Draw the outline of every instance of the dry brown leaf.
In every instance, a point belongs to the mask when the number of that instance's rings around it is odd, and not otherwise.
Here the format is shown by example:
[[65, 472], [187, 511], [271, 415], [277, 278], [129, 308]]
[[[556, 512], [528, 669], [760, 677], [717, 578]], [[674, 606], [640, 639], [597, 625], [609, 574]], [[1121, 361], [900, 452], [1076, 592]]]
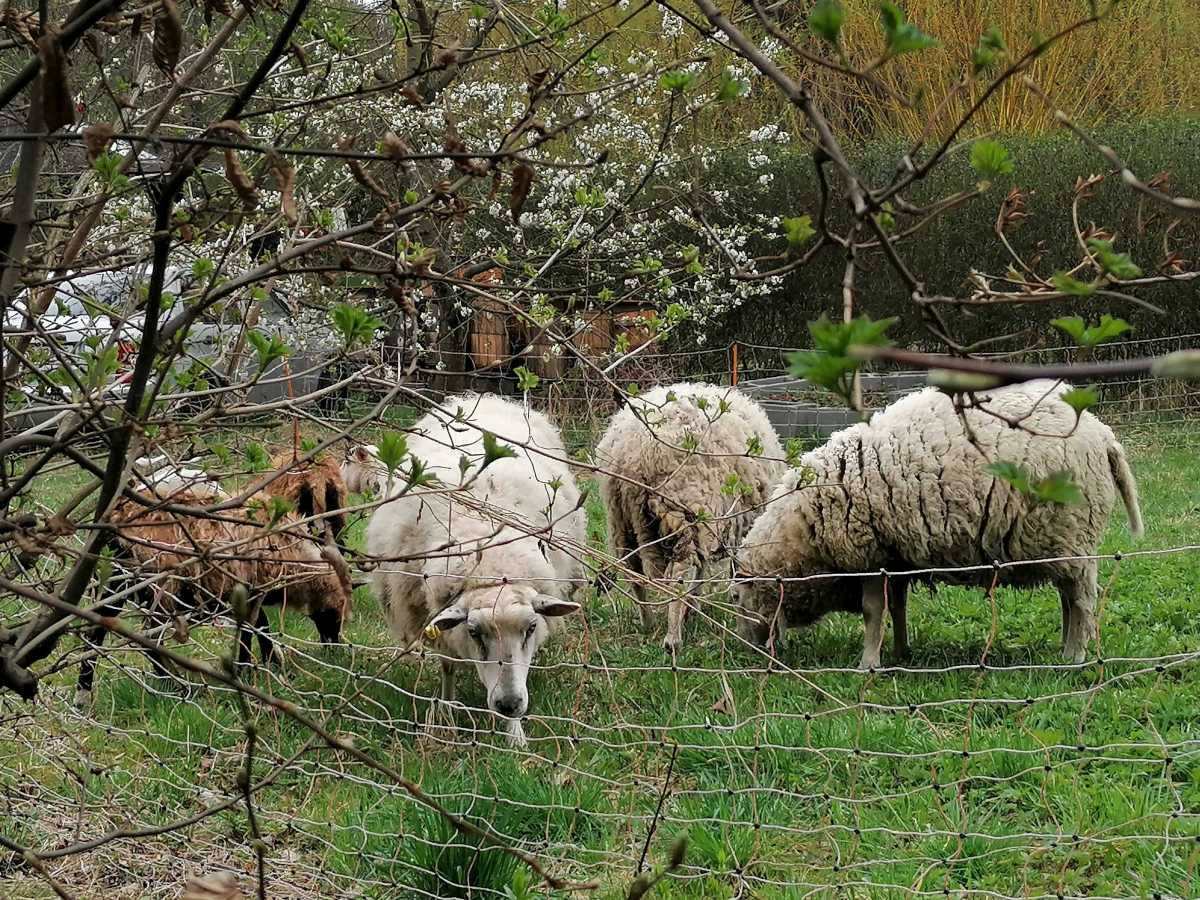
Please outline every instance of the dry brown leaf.
[[464, 142], [456, 136], [448, 136], [444, 142], [443, 149], [447, 154], [454, 154], [452, 161], [455, 168], [467, 174], [479, 176], [487, 175], [487, 166], [483, 161], [461, 155], [469, 152]]
[[0, 27], [10, 32], [33, 47], [37, 48], [38, 34], [38, 14], [33, 11], [25, 11], [9, 6], [0, 13]]
[[531, 97], [536, 95], [551, 73], [548, 68], [537, 71], [530, 75], [528, 82], [528, 92]]
[[227, 119], [216, 122], [209, 126], [208, 131], [210, 133], [217, 131], [228, 131], [240, 137], [244, 140], [248, 140], [246, 133], [240, 123], [234, 119]]
[[183, 37], [182, 23], [179, 12], [174, 0], [159, 0], [159, 8], [154, 17], [154, 32], [152, 50], [154, 62], [164, 74], [173, 79], [176, 66], [182, 49]]
[[407, 171], [411, 166], [411, 159], [412, 151], [405, 141], [393, 132], [386, 132], [382, 142], [382, 148], [385, 155], [397, 162]]
[[400, 89], [400, 94], [412, 105], [418, 107], [423, 107], [424, 103], [419, 93], [412, 86], [406, 86]]
[[48, 33], [41, 36], [37, 42], [42, 65], [41, 81], [43, 96], [43, 111], [44, 123], [47, 131], [52, 133], [62, 127], [75, 124], [75, 107], [71, 97], [66, 75], [66, 55], [56, 33]]
[[114, 130], [112, 126], [106, 123], [98, 123], [84, 128], [82, 134], [84, 145], [86, 149], [88, 162], [93, 163], [96, 158], [105, 153], [110, 145], [114, 135]]
[[307, 56], [302, 46], [294, 42], [290, 42], [288, 48], [288, 52], [294, 56], [302, 71], [308, 73], [308, 61]]
[[1020, 225], [1029, 215], [1027, 211], [1027, 196], [1019, 187], [1014, 186], [1008, 193], [1002, 203], [997, 221], [998, 231], [1005, 232]]
[[295, 169], [287, 160], [272, 150], [267, 154], [267, 162], [276, 179], [280, 193], [280, 206], [281, 212], [290, 226], [294, 227], [298, 224], [299, 218], [298, 209], [294, 198], [295, 178]]
[[258, 200], [256, 186], [242, 166], [236, 151], [227, 147], [224, 151], [225, 171], [226, 177], [239, 196], [246, 211], [253, 211], [257, 206]]
[[399, 309], [410, 319], [417, 319], [417, 309], [411, 292], [405, 288], [401, 282], [393, 278], [386, 278], [384, 282], [384, 287]]
[[1077, 177], [1075, 184], [1074, 191], [1076, 197], [1082, 200], [1091, 199], [1094, 195], [1096, 186], [1104, 181], [1105, 176], [1101, 175], [1092, 175], [1086, 178]]
[[230, 872], [219, 872], [200, 877], [191, 877], [185, 885], [182, 900], [242, 900], [246, 896], [240, 889], [236, 876]]
[[528, 163], [520, 162], [514, 168], [512, 174], [512, 190], [510, 196], [510, 208], [514, 223], [519, 223], [520, 217], [530, 192], [534, 178], [534, 169]]

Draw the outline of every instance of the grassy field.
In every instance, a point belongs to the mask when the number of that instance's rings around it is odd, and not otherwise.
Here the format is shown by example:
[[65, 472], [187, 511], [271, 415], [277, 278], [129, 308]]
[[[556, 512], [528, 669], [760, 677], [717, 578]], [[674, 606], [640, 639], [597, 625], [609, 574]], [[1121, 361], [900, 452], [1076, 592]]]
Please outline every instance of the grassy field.
[[[776, 672], [710, 622], [689, 620], [686, 649], [673, 667], [619, 594], [595, 596], [569, 639], [544, 651], [531, 685], [530, 747], [517, 751], [490, 733], [490, 716], [462, 711], [450, 742], [415, 739], [437, 679], [435, 662], [397, 661], [370, 591], [360, 589], [348, 647], [321, 649], [307, 619], [287, 617], [288, 653], [280, 671], [255, 675], [260, 686], [289, 698], [465, 816], [490, 825], [564, 875], [600, 882], [595, 897], [623, 898], [646, 846], [648, 863], [660, 865], [677, 834], [691, 835], [686, 864], [657, 894], [679, 898], [983, 896], [1195, 897], [1200, 891], [1200, 617], [1197, 612], [1200, 552], [1178, 552], [1103, 562], [1102, 663], [1059, 669], [1059, 599], [1050, 591], [996, 593], [997, 627], [984, 670], [977, 666], [992, 631], [993, 608], [981, 591], [917, 589], [909, 612], [916, 670], [866, 676], [850, 670], [861, 646], [861, 622], [834, 618], [789, 639]], [[243, 714], [230, 692], [197, 685], [185, 694], [151, 679], [141, 654], [120, 649], [100, 669], [95, 710], [83, 717], [67, 704], [77, 669], [67, 665], [35, 707], [0, 698], [0, 834], [44, 850], [120, 828], [170, 822], [237, 794], [236, 777], [246, 758]], [[512, 859], [475, 848], [372, 771], [324, 749], [307, 750], [257, 796], [272, 897], [546, 896], [523, 890]], [[186, 876], [228, 866], [249, 874], [253, 864], [244, 808], [236, 805], [180, 833], [109, 844], [88, 854], [48, 863], [57, 878], [81, 897], [176, 897]], [[1200, 543], [1200, 446], [1194, 428], [1176, 426], [1123, 433], [1140, 485], [1148, 535], [1134, 546], [1121, 513], [1115, 514], [1103, 551], [1162, 549]], [[257, 711], [256, 778], [303, 749], [309, 735], [288, 718]], [[0, 861], [0, 894], [17, 899], [54, 896], [28, 869]], [[230, 644], [229, 630], [207, 629], [183, 649], [207, 657]], [[460, 698], [473, 707], [483, 703], [473, 675], [461, 677]], [[593, 496], [588, 504], [591, 539], [603, 541], [603, 516]]]

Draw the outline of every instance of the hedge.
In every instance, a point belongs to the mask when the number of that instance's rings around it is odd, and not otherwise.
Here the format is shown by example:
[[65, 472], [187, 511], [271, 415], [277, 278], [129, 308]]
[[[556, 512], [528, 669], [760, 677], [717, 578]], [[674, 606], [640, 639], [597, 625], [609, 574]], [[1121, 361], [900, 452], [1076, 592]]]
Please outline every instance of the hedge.
[[[945, 215], [902, 243], [902, 256], [931, 292], [965, 296], [971, 289], [965, 280], [972, 269], [1003, 275], [1011, 260], [992, 230], [1000, 203], [1014, 184], [1027, 194], [1027, 218], [1008, 238], [1024, 256], [1039, 248], [1044, 254], [1037, 270], [1045, 276], [1080, 259], [1071, 224], [1071, 203], [1077, 178], [1111, 171], [1107, 161], [1066, 132], [1035, 138], [1001, 137], [1015, 165], [1014, 174], [997, 179], [985, 196]], [[1014, 306], [945, 308], [957, 338], [967, 343], [1028, 328], [1022, 344], [1062, 344], [1064, 339], [1046, 323], [1057, 315], [1077, 314], [1093, 320], [1105, 311], [1126, 318], [1135, 328], [1129, 337], [1154, 338], [1200, 332], [1200, 311], [1195, 282], [1139, 289], [1138, 296], [1167, 310], [1164, 316], [1112, 298], [1073, 298], [1067, 302]], [[844, 253], [834, 247], [787, 277], [784, 285], [773, 295], [749, 302], [705, 327], [709, 347], [735, 340], [778, 346], [808, 346], [807, 323], [824, 312], [840, 317]], [[1117, 249], [1130, 253], [1148, 275], [1154, 273], [1163, 258], [1164, 231], [1175, 218], [1183, 219], [1170, 235], [1170, 245], [1192, 266], [1200, 265], [1197, 217], [1178, 216], [1143, 198], [1110, 176], [1080, 208], [1081, 226], [1092, 223], [1116, 233]], [[1113, 147], [1143, 179], [1168, 170], [1171, 190], [1193, 196], [1200, 194], [1200, 120], [1172, 120], [1115, 126], [1096, 132], [1096, 138]], [[904, 344], [922, 344], [931, 341], [902, 283], [877, 249], [859, 257], [856, 282], [856, 308], [873, 316], [901, 315], [902, 319], [892, 334]], [[785, 217], [816, 212], [817, 194], [810, 153], [786, 152], [771, 160], [775, 179], [769, 192], [758, 191], [756, 200], [724, 215], [758, 213]], [[922, 204], [970, 187], [977, 181], [965, 149], [950, 156], [906, 196], [912, 202]], [[901, 151], [895, 144], [848, 149], [853, 162], [873, 185], [885, 184]], [[759, 173], [730, 158], [713, 175], [713, 183], [728, 187], [731, 197], [754, 195], [737, 187], [753, 184]], [[836, 197], [833, 220], [843, 225], [847, 217], [844, 199]], [[781, 240], [756, 252], [779, 253]], [[1143, 220], [1156, 216], [1139, 230], [1139, 206]], [[684, 333], [678, 342], [692, 343]], [[899, 219], [901, 229], [912, 220]]]

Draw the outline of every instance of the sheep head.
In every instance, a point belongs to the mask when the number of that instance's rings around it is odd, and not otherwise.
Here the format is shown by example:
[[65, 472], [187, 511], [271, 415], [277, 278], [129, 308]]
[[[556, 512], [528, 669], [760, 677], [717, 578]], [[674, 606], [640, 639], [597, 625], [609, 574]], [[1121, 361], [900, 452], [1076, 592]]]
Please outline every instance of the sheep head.
[[489, 710], [509, 719], [520, 719], [528, 709], [527, 678], [534, 656], [551, 632], [551, 620], [580, 611], [579, 604], [541, 593], [528, 585], [492, 585], [466, 590], [431, 620], [430, 627], [440, 633], [440, 638], [449, 655], [466, 662], [472, 662], [486, 690]]
[[348, 491], [361, 494], [373, 492], [380, 467], [377, 447], [373, 445], [355, 445], [349, 449], [340, 467], [340, 473]]

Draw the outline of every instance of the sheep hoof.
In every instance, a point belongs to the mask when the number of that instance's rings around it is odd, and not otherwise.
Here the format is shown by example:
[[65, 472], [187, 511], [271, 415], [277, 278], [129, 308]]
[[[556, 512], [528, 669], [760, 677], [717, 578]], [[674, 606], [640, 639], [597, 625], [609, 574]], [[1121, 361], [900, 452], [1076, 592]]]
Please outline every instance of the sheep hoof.
[[662, 641], [662, 646], [672, 657], [676, 656], [682, 645], [681, 640], [669, 634]]
[[870, 656], [864, 654], [859, 664], [860, 671], [867, 672], [873, 671], [880, 668], [880, 658], [874, 655]]
[[1077, 665], [1084, 663], [1087, 658], [1086, 648], [1075, 649], [1067, 646], [1063, 651], [1064, 660], [1069, 663]]
[[77, 689], [73, 699], [73, 705], [77, 710], [84, 711], [90, 710], [92, 706], [93, 694], [91, 690]]

